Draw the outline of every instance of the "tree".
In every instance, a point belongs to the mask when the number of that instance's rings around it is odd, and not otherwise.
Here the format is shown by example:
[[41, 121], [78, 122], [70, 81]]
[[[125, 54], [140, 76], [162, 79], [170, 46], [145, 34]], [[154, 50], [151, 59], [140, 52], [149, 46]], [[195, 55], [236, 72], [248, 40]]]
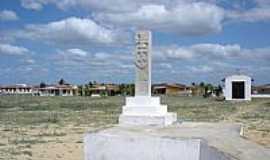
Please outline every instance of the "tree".
[[93, 87], [93, 83], [91, 81], [88, 83], [89, 87]]
[[204, 82], [200, 82], [200, 87], [204, 87], [205, 85], [205, 83]]
[[209, 83], [205, 85], [204, 83], [204, 97], [209, 97], [213, 92], [213, 88], [214, 88], [212, 84]]
[[120, 94], [124, 96], [126, 95], [125, 88], [125, 83], [124, 85], [123, 83], [119, 85]]
[[135, 85], [133, 84], [123, 84], [123, 83], [119, 85], [120, 94], [126, 96], [126, 95], [133, 96], [134, 96], [135, 92]]
[[46, 83], [45, 82], [41, 82], [40, 84], [40, 88], [45, 88], [46, 87]]
[[134, 96], [135, 94], [135, 85], [133, 84], [129, 84], [128, 87], [129, 94], [130, 96]]
[[79, 85], [78, 87], [78, 91], [80, 96], [85, 96], [85, 86], [83, 85]]
[[94, 87], [86, 84], [84, 87], [84, 90], [85, 96], [91, 96], [92, 94], [91, 88]]
[[63, 85], [66, 84], [65, 80], [62, 78], [61, 78], [58, 83], [59, 85]]
[[215, 91], [216, 92], [216, 96], [218, 96], [219, 97], [222, 93], [223, 91], [221, 85], [218, 85], [218, 86]]

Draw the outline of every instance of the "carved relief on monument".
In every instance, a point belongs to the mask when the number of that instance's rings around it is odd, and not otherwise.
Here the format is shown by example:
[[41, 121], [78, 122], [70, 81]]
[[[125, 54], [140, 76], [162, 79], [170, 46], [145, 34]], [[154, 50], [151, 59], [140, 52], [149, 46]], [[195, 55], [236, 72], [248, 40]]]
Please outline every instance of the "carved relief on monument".
[[139, 81], [148, 81], [148, 57], [147, 52], [138, 52], [136, 56], [136, 59], [135, 64], [138, 76], [139, 77], [137, 77]]

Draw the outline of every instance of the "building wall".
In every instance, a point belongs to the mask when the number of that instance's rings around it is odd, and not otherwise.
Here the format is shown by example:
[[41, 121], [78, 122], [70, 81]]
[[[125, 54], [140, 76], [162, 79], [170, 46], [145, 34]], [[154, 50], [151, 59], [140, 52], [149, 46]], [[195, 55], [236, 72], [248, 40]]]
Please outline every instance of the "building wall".
[[38, 92], [40, 96], [72, 96], [76, 95], [76, 91], [71, 89], [49, 89], [51, 90], [47, 89], [45, 90], [39, 90]]
[[171, 87], [167, 87], [166, 92], [167, 95], [184, 95], [189, 96], [187, 95], [192, 95], [192, 90], [191, 89], [183, 88]]
[[205, 92], [205, 89], [204, 88], [199, 86], [196, 86], [192, 88], [191, 91], [192, 96], [203, 96]]
[[257, 90], [257, 94], [270, 94], [270, 88], [266, 88], [262, 87], [263, 88], [258, 88]]
[[1, 92], [5, 94], [32, 94], [32, 89], [30, 88], [4, 88], [0, 90], [2, 91]]
[[167, 87], [166, 91], [166, 95], [177, 95], [182, 91], [184, 90], [174, 87]]
[[239, 82], [243, 81], [245, 84], [245, 98], [241, 100], [252, 100], [251, 99], [251, 78], [247, 76], [243, 75], [232, 75], [234, 76], [230, 76], [225, 79], [225, 84], [224, 95], [226, 100], [239, 100], [241, 99], [233, 99], [232, 96], [232, 82]]
[[171, 86], [167, 86], [163, 87], [153, 87], [153, 93], [156, 94], [172, 95], [185, 95], [187, 96], [192, 95], [192, 90], [189, 88], [183, 88]]

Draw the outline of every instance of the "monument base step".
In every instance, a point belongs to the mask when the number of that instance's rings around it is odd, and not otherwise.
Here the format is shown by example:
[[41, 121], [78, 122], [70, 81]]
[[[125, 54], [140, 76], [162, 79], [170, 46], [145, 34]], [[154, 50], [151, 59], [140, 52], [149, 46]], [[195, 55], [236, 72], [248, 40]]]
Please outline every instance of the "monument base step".
[[127, 97], [126, 100], [126, 104], [122, 109], [122, 113], [119, 118], [119, 123], [120, 125], [145, 126], [153, 125], [158, 126], [166, 126], [171, 124], [177, 120], [177, 114], [175, 113], [168, 113], [167, 110], [167, 105], [161, 105], [160, 102], [160, 98], [158, 97], [140, 96], [136, 96], [134, 97]]
[[150, 114], [144, 115], [142, 114], [138, 115], [126, 114], [128, 115], [123, 114], [119, 116], [119, 125], [125, 126], [126, 125], [137, 126], [135, 125], [142, 126], [152, 126], [150, 125], [159, 126], [165, 126], [170, 125], [177, 121], [177, 117], [176, 113], [172, 113], [168, 112], [169, 113], [161, 114]]

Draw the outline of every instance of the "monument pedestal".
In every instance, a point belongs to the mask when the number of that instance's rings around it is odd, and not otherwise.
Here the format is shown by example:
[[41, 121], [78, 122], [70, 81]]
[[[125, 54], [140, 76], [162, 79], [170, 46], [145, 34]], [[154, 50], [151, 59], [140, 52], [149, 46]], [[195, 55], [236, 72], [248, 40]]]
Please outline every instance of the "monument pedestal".
[[173, 125], [165, 127], [141, 126], [118, 126], [97, 132], [89, 133], [84, 137], [84, 145], [85, 160], [269, 160], [270, 154], [269, 148], [267, 149], [239, 136], [240, 129], [240, 125], [227, 123], [189, 123], [185, 122], [179, 125], [177, 123]]
[[126, 100], [126, 104], [123, 108], [122, 113], [119, 118], [119, 125], [132, 125], [147, 126], [151, 125], [160, 126], [166, 126], [171, 124], [177, 120], [177, 116], [176, 113], [168, 113], [167, 110], [167, 105], [161, 105], [160, 102], [160, 98], [158, 97], [140, 96], [136, 96], [134, 97], [127, 97]]

